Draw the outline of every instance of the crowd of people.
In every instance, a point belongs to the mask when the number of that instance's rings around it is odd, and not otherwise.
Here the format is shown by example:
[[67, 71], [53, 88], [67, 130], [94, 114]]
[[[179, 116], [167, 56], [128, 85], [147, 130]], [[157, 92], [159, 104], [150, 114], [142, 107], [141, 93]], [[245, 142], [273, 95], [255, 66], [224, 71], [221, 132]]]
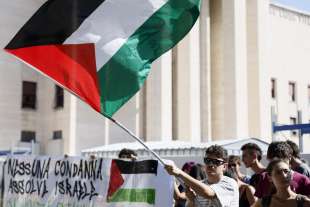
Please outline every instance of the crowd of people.
[[[174, 196], [175, 200], [175, 207], [247, 207], [251, 206], [256, 207], [273, 207], [284, 206], [295, 207], [310, 206], [310, 167], [301, 159], [298, 147], [293, 141], [280, 141], [270, 143], [267, 152], [267, 157], [268, 165], [266, 166], [261, 162], [263, 154], [259, 146], [254, 143], [247, 143], [241, 147], [242, 157], [233, 155], [228, 156], [227, 150], [220, 146], [216, 145], [212, 145], [206, 149], [203, 165], [192, 162], [185, 163], [182, 169], [173, 164], [167, 164], [165, 167], [168, 173], [176, 177], [181, 181], [179, 185], [175, 184]], [[250, 168], [255, 174], [249, 176], [242, 173], [240, 168], [243, 163], [246, 168]]]

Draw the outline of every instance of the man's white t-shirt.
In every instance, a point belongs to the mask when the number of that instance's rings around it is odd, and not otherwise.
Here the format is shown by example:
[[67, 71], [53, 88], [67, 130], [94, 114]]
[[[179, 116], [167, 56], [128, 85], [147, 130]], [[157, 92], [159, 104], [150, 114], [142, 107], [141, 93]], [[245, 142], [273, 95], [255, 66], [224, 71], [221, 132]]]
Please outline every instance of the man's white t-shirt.
[[212, 188], [216, 195], [217, 196], [212, 199], [207, 199], [198, 195], [197, 196], [195, 200], [195, 207], [239, 207], [239, 191], [237, 183], [235, 180], [226, 176], [223, 176], [221, 180], [217, 183], [213, 184], [208, 184], [207, 180], [203, 180], [202, 182], [208, 185]]

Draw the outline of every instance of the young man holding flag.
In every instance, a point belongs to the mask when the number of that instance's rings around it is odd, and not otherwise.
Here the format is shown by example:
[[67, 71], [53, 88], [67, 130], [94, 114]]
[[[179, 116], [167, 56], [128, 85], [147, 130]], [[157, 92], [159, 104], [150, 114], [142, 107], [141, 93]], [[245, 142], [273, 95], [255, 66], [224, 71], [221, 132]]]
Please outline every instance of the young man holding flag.
[[188, 206], [193, 207], [239, 207], [239, 194], [238, 187], [236, 181], [230, 178], [223, 175], [223, 174], [227, 167], [227, 151], [223, 147], [216, 145], [212, 145], [206, 149], [206, 153], [204, 159], [207, 174], [207, 178], [201, 182], [193, 178], [177, 167], [173, 164], [167, 164], [165, 167], [168, 173], [177, 177], [184, 181], [185, 185], [188, 186], [187, 194], [188, 200]]

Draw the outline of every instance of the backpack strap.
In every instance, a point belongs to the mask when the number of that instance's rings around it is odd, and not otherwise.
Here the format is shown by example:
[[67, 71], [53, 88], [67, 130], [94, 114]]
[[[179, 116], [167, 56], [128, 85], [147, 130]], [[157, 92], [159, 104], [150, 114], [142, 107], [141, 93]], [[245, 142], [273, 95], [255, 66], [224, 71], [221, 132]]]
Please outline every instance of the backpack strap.
[[261, 201], [262, 207], [269, 207], [271, 202], [272, 196], [265, 196], [267, 197], [263, 197]]
[[297, 207], [303, 207], [304, 205], [305, 200], [306, 200], [305, 196], [298, 194], [296, 196]]

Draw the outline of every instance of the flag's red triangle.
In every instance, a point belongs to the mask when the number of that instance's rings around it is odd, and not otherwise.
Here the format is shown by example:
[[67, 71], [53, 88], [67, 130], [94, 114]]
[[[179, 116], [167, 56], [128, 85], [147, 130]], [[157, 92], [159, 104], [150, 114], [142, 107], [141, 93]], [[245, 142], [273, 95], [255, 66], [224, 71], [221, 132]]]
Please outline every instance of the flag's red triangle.
[[10, 53], [16, 56], [53, 79], [73, 92], [89, 104], [100, 113], [100, 94], [98, 81], [96, 67], [95, 53], [94, 44], [70, 44], [68, 45], [47, 45], [13, 49], [5, 49]]
[[111, 163], [110, 178], [108, 192], [107, 196], [107, 200], [109, 200], [113, 195], [121, 186], [124, 182], [124, 180], [118, 167], [114, 159], [113, 161], [112, 159]]

